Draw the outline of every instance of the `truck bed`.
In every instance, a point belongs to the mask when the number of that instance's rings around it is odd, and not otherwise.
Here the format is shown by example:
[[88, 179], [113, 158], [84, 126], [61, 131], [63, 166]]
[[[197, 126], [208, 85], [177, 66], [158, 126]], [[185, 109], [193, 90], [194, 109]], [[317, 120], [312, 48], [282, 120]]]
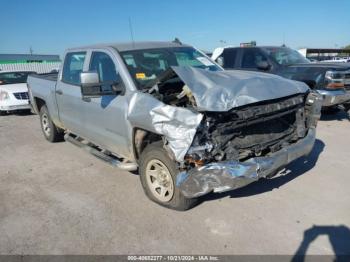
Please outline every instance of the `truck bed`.
[[27, 83], [28, 87], [30, 101], [33, 106], [34, 112], [38, 113], [39, 109], [37, 105], [38, 98], [44, 101], [47, 106], [50, 113], [54, 119], [58, 116], [58, 110], [56, 104], [55, 92], [58, 75], [57, 73], [50, 73], [48, 74], [37, 74], [29, 75], [27, 79]]

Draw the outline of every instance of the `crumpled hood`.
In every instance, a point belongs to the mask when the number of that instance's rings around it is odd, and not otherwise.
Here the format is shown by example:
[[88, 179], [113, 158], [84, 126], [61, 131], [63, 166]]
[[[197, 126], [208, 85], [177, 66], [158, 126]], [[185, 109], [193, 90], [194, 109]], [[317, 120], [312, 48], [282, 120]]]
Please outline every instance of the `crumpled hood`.
[[310, 88], [304, 83], [286, 79], [279, 76], [270, 74], [238, 70], [224, 71], [209, 71], [192, 67], [175, 67], [171, 67], [175, 72], [190, 89], [196, 101], [198, 111], [228, 111], [233, 108], [242, 106], [258, 102], [270, 100], [307, 92]]

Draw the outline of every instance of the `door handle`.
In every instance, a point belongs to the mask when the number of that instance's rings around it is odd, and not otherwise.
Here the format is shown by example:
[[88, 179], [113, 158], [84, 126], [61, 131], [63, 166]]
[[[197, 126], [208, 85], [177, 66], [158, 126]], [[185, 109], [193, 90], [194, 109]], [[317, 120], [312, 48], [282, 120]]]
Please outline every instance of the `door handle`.
[[62, 95], [63, 94], [62, 90], [56, 90], [55, 93], [59, 95]]

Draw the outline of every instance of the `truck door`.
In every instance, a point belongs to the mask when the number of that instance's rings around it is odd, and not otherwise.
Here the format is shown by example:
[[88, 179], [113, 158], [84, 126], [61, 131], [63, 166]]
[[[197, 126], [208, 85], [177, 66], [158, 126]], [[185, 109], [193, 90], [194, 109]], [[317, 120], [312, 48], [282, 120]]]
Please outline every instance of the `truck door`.
[[[128, 144], [128, 127], [126, 123], [126, 118], [128, 105], [126, 96], [122, 94], [116, 95], [106, 95], [99, 97], [89, 99], [82, 102], [82, 107], [84, 114], [84, 124], [86, 137], [93, 142], [109, 150], [122, 156], [127, 156], [130, 154]], [[119, 82], [124, 85], [122, 78], [119, 73], [117, 65], [112, 58], [113, 55], [107, 51], [92, 51], [89, 66], [89, 71], [94, 71], [99, 74], [100, 82], [106, 84], [101, 86], [103, 89], [111, 90], [112, 88], [111, 82]]]
[[86, 56], [86, 52], [70, 52], [66, 54], [63, 67], [60, 78], [57, 83], [55, 93], [56, 91], [56, 101], [58, 106], [59, 112], [59, 117], [64, 126], [75, 133], [80, 134], [83, 130], [82, 122], [83, 123], [82, 116], [83, 118], [81, 107], [80, 107], [82, 98], [81, 94], [80, 81], [80, 74], [83, 70]]

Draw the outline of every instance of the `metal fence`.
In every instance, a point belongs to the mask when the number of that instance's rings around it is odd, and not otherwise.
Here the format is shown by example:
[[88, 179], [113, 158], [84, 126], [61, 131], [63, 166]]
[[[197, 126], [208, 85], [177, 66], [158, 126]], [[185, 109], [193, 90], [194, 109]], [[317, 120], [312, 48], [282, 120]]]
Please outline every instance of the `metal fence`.
[[60, 65], [60, 62], [47, 62], [45, 63], [22, 63], [4, 64], [0, 64], [0, 70], [12, 70], [29, 71], [33, 71], [39, 73], [48, 73], [52, 71], [53, 70], [58, 70]]

